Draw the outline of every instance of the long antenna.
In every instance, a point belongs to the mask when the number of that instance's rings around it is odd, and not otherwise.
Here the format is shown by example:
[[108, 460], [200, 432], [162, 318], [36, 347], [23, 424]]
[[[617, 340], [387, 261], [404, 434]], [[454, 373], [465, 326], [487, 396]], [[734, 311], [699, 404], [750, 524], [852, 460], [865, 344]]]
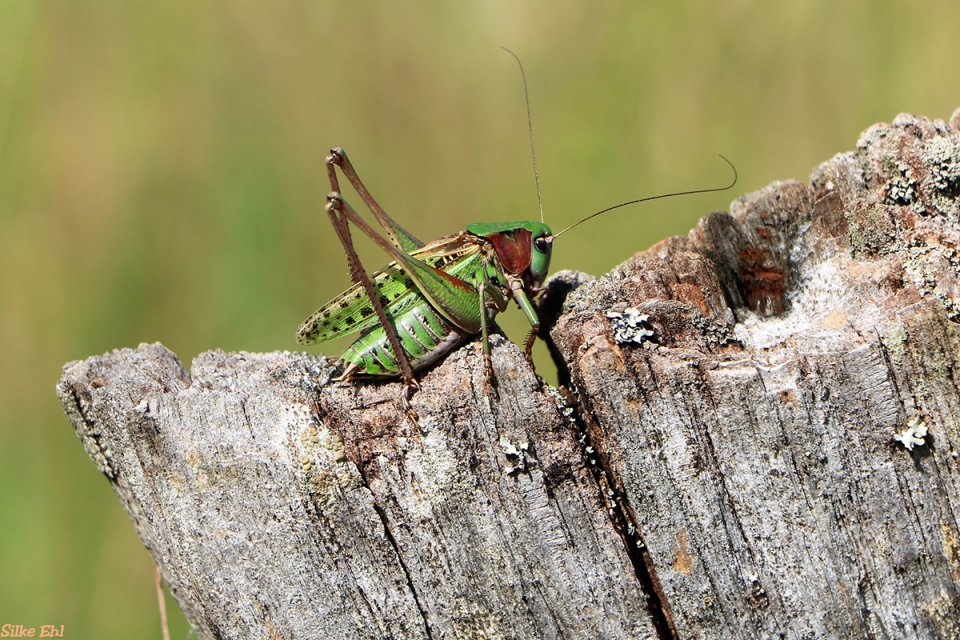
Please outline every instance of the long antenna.
[[659, 199], [663, 199], [678, 196], [697, 194], [723, 191], [731, 189], [738, 182], [738, 174], [736, 168], [731, 161], [721, 154], [718, 154], [720, 158], [724, 160], [733, 172], [733, 179], [728, 185], [721, 187], [699, 189], [668, 193], [645, 197], [624, 202], [611, 206], [593, 213], [585, 217], [557, 233], [553, 234], [552, 239], [556, 238], [584, 222], [600, 215], [616, 209], [630, 205]]
[[536, 186], [538, 203], [541, 216], [541, 222], [544, 222], [544, 214], [539, 174], [534, 142], [531, 111], [527, 81], [524, 68], [518, 55], [511, 50], [505, 47], [500, 47], [513, 57], [519, 66], [523, 83], [524, 95], [527, 115], [528, 131], [531, 152]]

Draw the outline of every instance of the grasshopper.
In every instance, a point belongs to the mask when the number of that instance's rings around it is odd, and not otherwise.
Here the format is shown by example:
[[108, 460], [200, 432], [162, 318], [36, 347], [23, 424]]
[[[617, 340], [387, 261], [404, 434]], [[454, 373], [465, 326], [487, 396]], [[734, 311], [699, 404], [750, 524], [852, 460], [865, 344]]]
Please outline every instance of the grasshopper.
[[[347, 365], [338, 379], [347, 380], [356, 377], [403, 378], [406, 385], [405, 402], [418, 386], [414, 374], [436, 362], [476, 334], [481, 334], [486, 371], [491, 372], [489, 328], [496, 314], [505, 310], [511, 299], [518, 305], [531, 326], [523, 348], [528, 359], [541, 325], [533, 301], [547, 276], [554, 239], [585, 221], [622, 206], [660, 198], [730, 189], [736, 183], [736, 169], [722, 156], [734, 172], [734, 180], [724, 187], [669, 193], [625, 202], [593, 213], [555, 234], [544, 222], [526, 221], [469, 224], [464, 231], [424, 244], [393, 220], [369, 193], [342, 149], [334, 147], [325, 161], [332, 190], [327, 197], [326, 211], [345, 250], [354, 285], [313, 313], [301, 326], [296, 337], [301, 344], [322, 342], [360, 331], [360, 335], [341, 357]], [[382, 248], [393, 261], [370, 277], [364, 270], [352, 242], [348, 224], [353, 224]], [[337, 168], [342, 172], [383, 228], [383, 235], [361, 218], [340, 193]]]
[[[438, 361], [472, 337], [480, 333], [486, 374], [491, 379], [489, 329], [496, 315], [505, 310], [511, 300], [521, 309], [531, 327], [523, 347], [528, 360], [541, 325], [533, 302], [547, 276], [554, 240], [583, 222], [623, 206], [656, 199], [731, 189], [737, 179], [735, 166], [722, 156], [735, 175], [727, 186], [655, 195], [621, 203], [590, 214], [555, 234], [544, 222], [541, 203], [541, 220], [468, 224], [464, 230], [428, 243], [421, 242], [390, 217], [368, 191], [342, 148], [334, 147], [325, 160], [331, 190], [325, 208], [345, 252], [354, 285], [313, 313], [301, 326], [296, 337], [301, 344], [317, 343], [359, 332], [359, 336], [340, 357], [346, 365], [338, 380], [358, 378], [402, 378], [406, 384], [402, 402], [409, 410], [409, 399], [418, 387], [415, 374]], [[393, 261], [370, 276], [360, 262], [349, 231], [351, 223], [372, 239]], [[361, 218], [341, 194], [337, 170], [343, 174], [382, 228], [382, 234]], [[538, 196], [542, 203], [527, 99], [528, 124]]]

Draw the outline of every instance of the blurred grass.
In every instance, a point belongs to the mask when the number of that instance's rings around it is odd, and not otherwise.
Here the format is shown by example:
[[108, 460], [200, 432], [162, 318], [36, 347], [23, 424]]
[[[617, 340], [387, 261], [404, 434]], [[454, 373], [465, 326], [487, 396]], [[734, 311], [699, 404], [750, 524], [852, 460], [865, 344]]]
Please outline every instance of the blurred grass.
[[[905, 111], [945, 118], [959, 105], [958, 3], [930, 2], [909, 10], [894, 2], [697, 3], [507, 3], [373, 5], [345, 2], [143, 2], [96, 0], [81, 3], [7, 0], [0, 4], [0, 500], [0, 624], [64, 624], [68, 638], [158, 638], [150, 560], [105, 482], [86, 458], [52, 393], [62, 363], [142, 341], [162, 341], [187, 361], [206, 349], [257, 350], [292, 349], [298, 322], [348, 283], [343, 257], [322, 213], [324, 153], [332, 144], [343, 145], [378, 198], [400, 222], [424, 239], [456, 231], [468, 222], [537, 217], [519, 75], [500, 44], [517, 50], [527, 67], [548, 222], [558, 229], [592, 210], [643, 194], [717, 184], [727, 178], [718, 151], [734, 159], [742, 177], [735, 193], [684, 199], [621, 212], [578, 229], [557, 243], [554, 269], [575, 268], [599, 274], [666, 235], [685, 233], [701, 214], [776, 179], [805, 178], [815, 164], [853, 146], [861, 129]], [[504, 326], [521, 337], [523, 320], [514, 311]], [[186, 637], [186, 622], [175, 616], [174, 637]], [[385, 260], [366, 248], [369, 267]], [[342, 343], [322, 350], [335, 355]]]

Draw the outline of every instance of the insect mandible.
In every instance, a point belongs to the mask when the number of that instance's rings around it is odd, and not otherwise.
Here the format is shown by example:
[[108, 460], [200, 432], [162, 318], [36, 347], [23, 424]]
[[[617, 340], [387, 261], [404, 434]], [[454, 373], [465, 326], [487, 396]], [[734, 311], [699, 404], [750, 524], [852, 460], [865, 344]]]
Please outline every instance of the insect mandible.
[[[300, 344], [318, 343], [359, 332], [359, 336], [340, 357], [346, 365], [338, 380], [357, 378], [401, 378], [405, 381], [404, 405], [409, 408], [409, 399], [418, 386], [415, 373], [434, 364], [476, 334], [481, 335], [486, 375], [491, 376], [489, 329], [496, 315], [505, 310], [511, 300], [517, 304], [531, 326], [523, 348], [528, 360], [541, 325], [533, 301], [547, 277], [554, 240], [581, 223], [618, 208], [650, 200], [731, 189], [737, 181], [736, 167], [721, 155], [733, 171], [733, 180], [726, 186], [668, 193], [623, 202], [593, 213], [554, 234], [544, 222], [525, 73], [517, 55], [507, 50], [518, 62], [523, 79], [531, 147], [541, 220], [468, 224], [462, 231], [424, 244], [387, 215], [363, 183], [342, 148], [332, 148], [325, 162], [331, 189], [325, 209], [344, 248], [354, 285], [311, 314], [298, 330], [297, 339]], [[349, 232], [351, 223], [372, 239], [393, 261], [370, 276], [362, 266]], [[341, 194], [337, 170], [343, 174], [383, 229], [382, 234], [361, 218]]]

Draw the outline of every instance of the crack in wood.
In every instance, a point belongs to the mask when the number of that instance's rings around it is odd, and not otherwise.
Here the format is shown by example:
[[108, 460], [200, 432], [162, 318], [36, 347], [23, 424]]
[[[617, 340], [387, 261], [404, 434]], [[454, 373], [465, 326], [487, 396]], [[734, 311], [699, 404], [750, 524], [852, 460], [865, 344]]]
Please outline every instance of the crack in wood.
[[[390, 528], [388, 516], [382, 507], [375, 502], [373, 506], [382, 523], [385, 536], [388, 542], [392, 547], [397, 558], [398, 564], [406, 579], [406, 582], [415, 605], [421, 616], [423, 621], [423, 628], [427, 638], [432, 638], [431, 627], [427, 613], [422, 603], [415, 586], [410, 572], [403, 558], [402, 552]], [[364, 486], [370, 491], [365, 475], [361, 469], [360, 473], [363, 478]]]
[[673, 621], [668, 601], [657, 576], [655, 567], [636, 519], [625, 500], [623, 492], [618, 486], [608, 461], [608, 456], [599, 445], [594, 446], [587, 423], [591, 412], [583, 409], [583, 401], [573, 392], [564, 387], [564, 396], [573, 409], [572, 417], [581, 436], [582, 449], [601, 499], [605, 505], [609, 521], [620, 539], [633, 567], [634, 575], [647, 599], [647, 609], [659, 640], [678, 640], [679, 636]]

